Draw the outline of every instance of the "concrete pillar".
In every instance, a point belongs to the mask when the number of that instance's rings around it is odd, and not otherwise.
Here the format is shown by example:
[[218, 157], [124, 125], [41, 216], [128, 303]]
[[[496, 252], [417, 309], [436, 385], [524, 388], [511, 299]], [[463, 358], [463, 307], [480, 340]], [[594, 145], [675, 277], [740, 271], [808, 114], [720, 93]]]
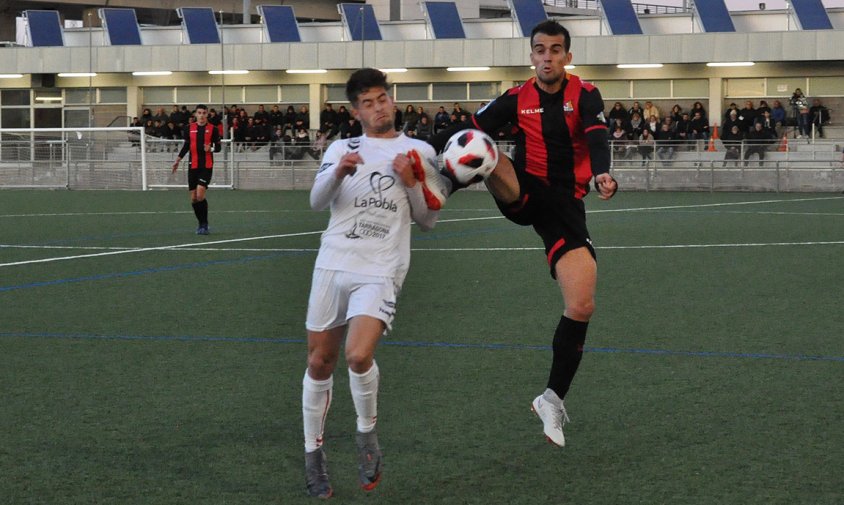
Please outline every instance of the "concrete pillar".
[[311, 129], [319, 129], [320, 125], [319, 119], [320, 113], [323, 107], [322, 104], [323, 101], [321, 92], [322, 88], [322, 84], [316, 83], [309, 83], [309, 102], [310, 124]]
[[721, 126], [723, 111], [722, 107], [723, 101], [722, 92], [723, 94], [723, 79], [719, 77], [709, 78], [709, 103], [708, 116], [710, 125], [718, 125], [719, 129], [719, 136], [722, 136]]

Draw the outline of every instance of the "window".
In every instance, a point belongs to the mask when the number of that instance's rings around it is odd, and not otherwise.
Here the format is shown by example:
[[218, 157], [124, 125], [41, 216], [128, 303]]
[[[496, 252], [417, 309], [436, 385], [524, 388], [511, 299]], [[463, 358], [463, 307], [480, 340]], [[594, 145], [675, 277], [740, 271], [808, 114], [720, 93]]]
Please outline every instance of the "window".
[[15, 105], [30, 105], [30, 90], [4, 90], [0, 92], [0, 105], [6, 106]]
[[396, 94], [395, 101], [403, 102], [422, 101], [429, 101], [428, 86], [427, 84], [396, 84]]

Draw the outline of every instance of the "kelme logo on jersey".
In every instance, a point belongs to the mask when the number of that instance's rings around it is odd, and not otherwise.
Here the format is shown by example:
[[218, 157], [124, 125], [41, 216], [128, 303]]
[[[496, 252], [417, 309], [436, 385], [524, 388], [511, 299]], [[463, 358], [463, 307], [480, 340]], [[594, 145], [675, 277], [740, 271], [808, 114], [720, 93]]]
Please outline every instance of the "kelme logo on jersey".
[[544, 108], [539, 107], [541, 108], [525, 109], [520, 109], [519, 114], [523, 115], [527, 115], [540, 114], [544, 112]]
[[574, 108], [571, 100], [569, 100], [565, 102], [563, 110], [565, 111], [563, 112], [573, 112], [574, 110]]

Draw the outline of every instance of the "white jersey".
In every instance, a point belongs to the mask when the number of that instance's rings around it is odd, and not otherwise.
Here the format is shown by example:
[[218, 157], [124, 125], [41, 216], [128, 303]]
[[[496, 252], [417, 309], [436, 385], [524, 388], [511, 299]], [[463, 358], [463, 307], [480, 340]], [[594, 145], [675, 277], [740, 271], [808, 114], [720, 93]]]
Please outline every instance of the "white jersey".
[[320, 191], [335, 182], [327, 178], [336, 178], [335, 169], [342, 156], [351, 152], [357, 152], [363, 161], [354, 174], [343, 177], [330, 202], [331, 218], [321, 238], [321, 244], [315, 266], [323, 269], [394, 278], [397, 286], [402, 284], [410, 263], [411, 206], [407, 189], [392, 169], [392, 162], [398, 154], [405, 154], [413, 149], [429, 160], [436, 160], [436, 154], [432, 146], [420, 140], [412, 139], [401, 133], [398, 137], [386, 139], [363, 136], [333, 142], [326, 151], [312, 191]]

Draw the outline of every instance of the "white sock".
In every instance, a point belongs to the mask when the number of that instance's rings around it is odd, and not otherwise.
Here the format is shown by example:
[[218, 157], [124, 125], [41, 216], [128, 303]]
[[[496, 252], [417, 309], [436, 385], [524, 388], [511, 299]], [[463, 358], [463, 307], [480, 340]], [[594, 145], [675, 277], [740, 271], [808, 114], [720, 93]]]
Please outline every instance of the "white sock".
[[325, 421], [332, 400], [333, 375], [325, 380], [315, 380], [310, 377], [306, 370], [303, 380], [302, 406], [304, 431], [305, 451], [312, 452], [322, 446]]
[[366, 433], [370, 432], [375, 428], [377, 417], [377, 398], [380, 374], [377, 364], [373, 361], [372, 367], [367, 371], [362, 374], [358, 374], [349, 369], [350, 387], [353, 400], [357, 416], [357, 430], [362, 433]]

